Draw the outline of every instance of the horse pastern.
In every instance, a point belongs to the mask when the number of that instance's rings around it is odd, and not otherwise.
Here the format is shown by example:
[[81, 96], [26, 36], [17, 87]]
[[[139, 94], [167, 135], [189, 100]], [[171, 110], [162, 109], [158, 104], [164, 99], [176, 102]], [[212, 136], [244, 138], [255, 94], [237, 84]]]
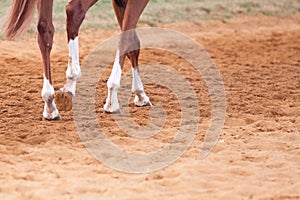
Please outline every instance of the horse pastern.
[[72, 97], [72, 100], [74, 100], [75, 96], [75, 92], [70, 90], [66, 87], [62, 87], [64, 88], [60, 88], [60, 92], [68, 94]]

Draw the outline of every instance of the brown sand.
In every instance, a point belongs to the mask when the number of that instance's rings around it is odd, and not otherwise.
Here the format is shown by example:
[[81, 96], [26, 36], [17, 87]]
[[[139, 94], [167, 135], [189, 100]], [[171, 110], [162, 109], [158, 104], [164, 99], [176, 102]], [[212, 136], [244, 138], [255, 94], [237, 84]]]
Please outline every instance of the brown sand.
[[[160, 26], [184, 32], [196, 40], [209, 52], [219, 68], [225, 84], [227, 99], [227, 115], [224, 129], [217, 145], [205, 160], [198, 159], [201, 142], [209, 124], [210, 110], [210, 103], [205, 83], [188, 70], [189, 66], [179, 58], [167, 52], [156, 52], [144, 49], [141, 56], [141, 62], [146, 63], [155, 61], [172, 66], [176, 69], [181, 66], [182, 72], [193, 85], [198, 96], [202, 118], [196, 139], [187, 152], [176, 162], [163, 170], [150, 174], [134, 175], [115, 171], [101, 164], [90, 155], [83, 146], [76, 131], [71, 111], [61, 111], [63, 121], [51, 122], [42, 119], [43, 104], [40, 94], [42, 83], [42, 73], [41, 60], [36, 40], [32, 35], [17, 41], [0, 41], [0, 100], [0, 199], [157, 199], [300, 199], [300, 47], [300, 17], [296, 16], [287, 18], [265, 17], [250, 17], [224, 21], [211, 21], [195, 23], [185, 23], [165, 24]], [[174, 130], [178, 125], [176, 120], [178, 116], [178, 103], [172, 93], [166, 98], [162, 95], [169, 92], [164, 87], [145, 86], [154, 103], [160, 103], [167, 108], [168, 120], [162, 133], [146, 141], [139, 142], [119, 132], [115, 126], [112, 117], [101, 113], [106, 94], [105, 83], [108, 72], [98, 86], [97, 98], [98, 116], [108, 138], [123, 148], [152, 150], [159, 148], [172, 139]], [[63, 86], [65, 78], [67, 47], [64, 34], [56, 34], [52, 57], [52, 72], [56, 91]], [[86, 30], [81, 33], [81, 61], [86, 57], [97, 44], [112, 35], [112, 31], [96, 31]], [[137, 109], [129, 105], [135, 121], [142, 125], [149, 124], [148, 108]], [[129, 70], [128, 63], [124, 70]]]

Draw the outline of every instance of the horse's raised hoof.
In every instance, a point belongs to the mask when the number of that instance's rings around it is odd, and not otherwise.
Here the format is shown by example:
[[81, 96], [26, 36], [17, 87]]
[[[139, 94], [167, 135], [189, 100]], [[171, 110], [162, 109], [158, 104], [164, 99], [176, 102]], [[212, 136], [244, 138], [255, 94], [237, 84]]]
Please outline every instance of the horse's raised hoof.
[[67, 78], [66, 83], [64, 86], [65, 87], [60, 88], [60, 92], [65, 93], [67, 93], [71, 95], [74, 100], [76, 88], [77, 78]]
[[69, 94], [72, 98], [73, 100], [75, 97], [75, 93], [71, 92], [72, 91], [67, 90], [64, 88], [60, 88], [59, 92], [60, 91], [62, 93]]
[[72, 104], [73, 98], [74, 98], [72, 93], [68, 92], [67, 93], [60, 91], [56, 93], [55, 98], [56, 105], [58, 109], [58, 110], [63, 111], [68, 111], [72, 110]]

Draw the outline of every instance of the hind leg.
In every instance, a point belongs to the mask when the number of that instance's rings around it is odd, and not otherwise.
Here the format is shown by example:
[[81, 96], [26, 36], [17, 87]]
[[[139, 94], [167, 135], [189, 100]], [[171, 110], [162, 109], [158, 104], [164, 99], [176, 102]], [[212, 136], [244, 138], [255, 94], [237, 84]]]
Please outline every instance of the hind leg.
[[122, 55], [120, 55], [120, 51], [118, 49], [116, 55], [116, 56], [111, 74], [107, 82], [108, 94], [105, 105], [104, 106], [104, 111], [107, 113], [116, 114], [121, 113], [118, 100], [118, 90], [120, 86], [121, 75], [122, 71], [122, 67], [124, 63], [124, 56]]
[[117, 97], [118, 89], [120, 86], [121, 72], [124, 62], [126, 56], [131, 60], [132, 66], [132, 70], [133, 80], [132, 91], [136, 94], [135, 101], [135, 105], [140, 106], [151, 105], [150, 101], [146, 94], [145, 94], [143, 85], [140, 78], [138, 70], [138, 60], [140, 44], [139, 39], [134, 29], [135, 29], [138, 22], [140, 16], [143, 11], [149, 0], [139, 0], [138, 2], [129, 0], [123, 2], [126, 6], [125, 8], [119, 5], [113, 0], [113, 4], [116, 16], [120, 27], [122, 32], [121, 38], [119, 44], [119, 49], [118, 49], [112, 72], [109, 78], [107, 83], [108, 91], [108, 96], [106, 102], [104, 106], [104, 110], [109, 113], [113, 113], [120, 112], [119, 105]]
[[79, 43], [78, 39], [79, 29], [85, 17], [86, 13], [91, 6], [95, 4], [99, 0], [73, 0], [66, 6], [67, 22], [67, 31], [68, 41], [69, 57], [68, 66], [66, 72], [66, 82], [65, 86], [61, 90], [62, 92], [69, 93], [74, 97], [75, 96], [76, 86], [77, 79], [81, 77], [81, 72], [79, 60]]
[[54, 89], [52, 85], [51, 75], [50, 62], [50, 55], [53, 43], [54, 29], [52, 22], [52, 10], [53, 0], [41, 0], [39, 4], [39, 16], [37, 28], [38, 30], [38, 42], [42, 56], [44, 67], [44, 82], [42, 91], [41, 95], [45, 103], [44, 107], [43, 116], [46, 119], [51, 120], [60, 119], [60, 116], [55, 104], [54, 99]]
[[139, 107], [146, 106], [152, 106], [152, 105], [149, 98], [146, 94], [144, 90], [144, 88], [139, 72], [138, 64], [138, 60], [140, 52], [140, 45], [138, 37], [135, 31], [131, 34], [134, 34], [136, 38], [135, 41], [138, 41], [139, 48], [128, 53], [127, 56], [130, 60], [132, 64], [132, 93], [135, 94], [134, 104]]
[[[132, 91], [135, 95], [134, 104], [137, 106], [152, 106], [149, 97], [145, 94], [144, 88], [139, 72], [139, 65], [138, 61], [140, 52], [140, 41], [135, 29], [141, 14], [149, 1], [147, 0], [140, 0], [138, 4], [132, 0], [128, 0], [125, 11], [123, 16], [119, 16], [121, 23], [119, 22], [121, 29], [123, 33], [121, 39], [120, 44], [122, 51], [125, 51], [127, 56], [130, 60], [132, 65]], [[122, 15], [122, 12], [117, 12], [116, 11], [117, 15]]]

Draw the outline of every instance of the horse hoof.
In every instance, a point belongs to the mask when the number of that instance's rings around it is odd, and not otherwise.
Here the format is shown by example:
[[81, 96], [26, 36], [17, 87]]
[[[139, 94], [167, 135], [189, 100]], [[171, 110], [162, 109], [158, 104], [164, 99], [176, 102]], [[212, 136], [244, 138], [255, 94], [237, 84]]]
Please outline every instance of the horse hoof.
[[135, 105], [138, 107], [149, 107], [147, 106], [152, 107], [153, 106], [151, 102], [149, 100], [148, 102], [140, 103], [135, 102]]
[[143, 107], [148, 106], [152, 107], [152, 105], [148, 96], [147, 97], [145, 93], [143, 93], [139, 95], [135, 95], [134, 102], [135, 106], [139, 107]]
[[43, 119], [49, 121], [60, 121], [62, 119], [59, 113], [58, 115], [54, 117], [50, 116], [44, 116]]
[[53, 119], [52, 120], [60, 121], [62, 119], [60, 115], [57, 116]]
[[104, 110], [104, 113], [109, 114], [122, 114], [122, 113], [121, 109], [117, 109], [116, 111], [110, 111]]
[[152, 107], [153, 106], [151, 102], [149, 101], [143, 106], [147, 106]]
[[60, 88], [59, 90], [62, 94], [63, 93], [71, 95], [72, 99], [76, 98], [75, 97], [75, 93], [70, 91], [69, 90], [64, 88]]
[[68, 111], [72, 110], [72, 105], [73, 97], [72, 93], [68, 92], [67, 93], [63, 92], [62, 93], [61, 91], [56, 93], [55, 98], [56, 105], [58, 109], [58, 110], [63, 111]]

